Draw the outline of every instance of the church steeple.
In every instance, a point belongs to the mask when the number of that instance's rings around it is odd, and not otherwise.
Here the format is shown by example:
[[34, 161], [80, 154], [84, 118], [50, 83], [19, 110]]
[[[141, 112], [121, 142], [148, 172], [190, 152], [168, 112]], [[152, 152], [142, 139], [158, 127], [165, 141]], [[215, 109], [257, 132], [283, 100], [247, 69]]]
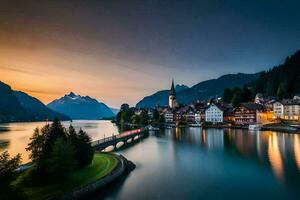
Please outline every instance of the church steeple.
[[170, 91], [170, 95], [176, 95], [176, 93], [174, 85], [174, 81], [172, 78], [172, 83]]
[[172, 83], [169, 95], [169, 108], [173, 108], [172, 109], [177, 107], [176, 96], [176, 92], [174, 84], [174, 80], [172, 78]]

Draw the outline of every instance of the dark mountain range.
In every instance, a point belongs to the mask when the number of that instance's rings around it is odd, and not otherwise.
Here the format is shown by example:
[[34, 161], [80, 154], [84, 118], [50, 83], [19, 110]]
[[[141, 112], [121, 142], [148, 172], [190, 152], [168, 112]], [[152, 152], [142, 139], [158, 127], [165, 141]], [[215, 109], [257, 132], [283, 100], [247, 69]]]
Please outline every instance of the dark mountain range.
[[[229, 88], [238, 87], [256, 80], [259, 76], [259, 73], [253, 74], [247, 74], [240, 73], [236, 74], [232, 74], [224, 75], [216, 79], [213, 79], [201, 82], [195, 85], [190, 88], [186, 88], [182, 90], [178, 90], [176, 87], [177, 95], [177, 101], [182, 104], [186, 104], [191, 103], [198, 100], [205, 100], [214, 97], [219, 97], [223, 95], [224, 89]], [[140, 108], [152, 108], [158, 105], [163, 106], [168, 105], [168, 96], [169, 90], [164, 90], [156, 92], [152, 95], [145, 97], [135, 105]]]
[[43, 121], [48, 119], [51, 120], [56, 117], [58, 117], [62, 120], [66, 120], [70, 118], [69, 117], [53, 111], [48, 108], [41, 102], [35, 98], [30, 96], [25, 93], [12, 90], [10, 86], [0, 81], [0, 122], [26, 121]]
[[20, 91], [14, 91], [14, 94], [17, 98], [21, 105], [26, 111], [32, 115], [34, 120], [44, 120], [48, 119], [51, 120], [57, 117], [61, 120], [70, 120], [70, 116], [69, 118], [68, 116], [54, 111], [50, 109], [40, 101], [37, 99], [33, 97], [32, 97], [25, 93]]
[[83, 96], [77, 95], [72, 92], [71, 93], [59, 99], [55, 100], [47, 105], [50, 108], [58, 112], [63, 113], [69, 116], [73, 119], [98, 119], [107, 118], [111, 117], [115, 115], [108, 106], [103, 103], [99, 102], [95, 99], [92, 98], [88, 96]]
[[14, 94], [12, 89], [11, 88], [11, 87], [0, 81], [0, 122], [20, 121], [25, 121], [30, 119], [30, 114], [26, 112], [26, 110], [22, 107], [20, 103]]

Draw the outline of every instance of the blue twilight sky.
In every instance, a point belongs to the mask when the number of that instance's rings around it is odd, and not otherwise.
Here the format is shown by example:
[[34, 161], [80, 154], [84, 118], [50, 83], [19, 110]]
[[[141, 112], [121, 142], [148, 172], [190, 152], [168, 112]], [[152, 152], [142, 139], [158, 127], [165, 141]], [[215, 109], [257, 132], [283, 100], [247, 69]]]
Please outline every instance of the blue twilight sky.
[[97, 0], [81, 1], [75, 0], [43, 1], [1, 0], [0, 6], [0, 80], [10, 84], [15, 89], [19, 89], [39, 98], [46, 103], [70, 91], [84, 95], [89, 95], [112, 106], [118, 107], [122, 102], [127, 102], [133, 105], [144, 96], [161, 89], [169, 88], [173, 76], [176, 82], [191, 86], [201, 81], [217, 77], [224, 74], [242, 72], [251, 73], [266, 69], [281, 63], [285, 57], [300, 49], [300, 1], [276, 0], [209, 0], [205, 1], [133, 0]]

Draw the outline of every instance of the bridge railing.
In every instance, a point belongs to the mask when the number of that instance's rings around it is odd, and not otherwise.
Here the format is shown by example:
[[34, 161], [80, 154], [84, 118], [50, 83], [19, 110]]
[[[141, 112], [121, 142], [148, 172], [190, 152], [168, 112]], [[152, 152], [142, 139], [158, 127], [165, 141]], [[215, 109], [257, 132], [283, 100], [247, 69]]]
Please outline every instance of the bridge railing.
[[92, 142], [92, 146], [100, 144], [105, 142], [112, 141], [116, 139], [116, 137], [114, 134], [113, 136], [102, 138], [104, 139], [97, 140]]
[[137, 129], [124, 132], [120, 134], [111, 136], [110, 137], [106, 137], [102, 139], [94, 141], [91, 143], [92, 145], [93, 146], [101, 144], [107, 142], [122, 138], [128, 136], [133, 135], [137, 135], [143, 131], [145, 130], [141, 128], [142, 129]]

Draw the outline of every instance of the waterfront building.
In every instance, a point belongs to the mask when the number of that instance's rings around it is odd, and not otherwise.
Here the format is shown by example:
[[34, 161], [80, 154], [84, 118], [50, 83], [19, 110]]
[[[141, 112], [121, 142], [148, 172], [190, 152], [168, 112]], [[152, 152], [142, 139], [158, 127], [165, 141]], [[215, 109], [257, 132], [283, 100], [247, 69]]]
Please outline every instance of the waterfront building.
[[194, 123], [195, 121], [195, 113], [194, 109], [192, 109], [191, 107], [184, 113], [184, 117], [188, 123]]
[[255, 124], [257, 121], [257, 113], [263, 111], [263, 106], [259, 104], [253, 103], [241, 103], [239, 106], [234, 109], [234, 120], [236, 124], [243, 125]]
[[277, 101], [273, 104], [273, 108], [274, 114], [277, 118], [288, 120], [300, 120], [300, 100], [299, 100], [295, 98], [293, 99], [285, 99], [281, 101]]
[[199, 122], [200, 124], [202, 120], [201, 119], [201, 112], [200, 111], [196, 111], [195, 116], [195, 122], [199, 124]]
[[195, 121], [195, 111], [194, 107], [190, 105], [191, 106], [184, 106], [179, 108], [175, 111], [175, 115], [174, 117], [175, 121], [185, 120], [186, 122], [190, 123], [194, 123]]
[[211, 104], [210, 104], [208, 108], [205, 111], [205, 121], [208, 122], [218, 123], [223, 122], [223, 112], [224, 112], [222, 107], [217, 104], [213, 103]]
[[256, 123], [261, 124], [265, 124], [274, 122], [275, 119], [276, 121], [276, 118], [272, 110], [271, 112], [269, 109], [265, 109], [262, 111], [258, 111], [257, 114], [257, 119]]
[[234, 108], [232, 107], [227, 107], [224, 111], [223, 115], [224, 121], [229, 122], [233, 122], [235, 120], [234, 115]]
[[167, 109], [164, 113], [165, 122], [168, 123], [173, 123], [174, 121], [174, 116], [172, 111], [168, 109], [168, 111]]

